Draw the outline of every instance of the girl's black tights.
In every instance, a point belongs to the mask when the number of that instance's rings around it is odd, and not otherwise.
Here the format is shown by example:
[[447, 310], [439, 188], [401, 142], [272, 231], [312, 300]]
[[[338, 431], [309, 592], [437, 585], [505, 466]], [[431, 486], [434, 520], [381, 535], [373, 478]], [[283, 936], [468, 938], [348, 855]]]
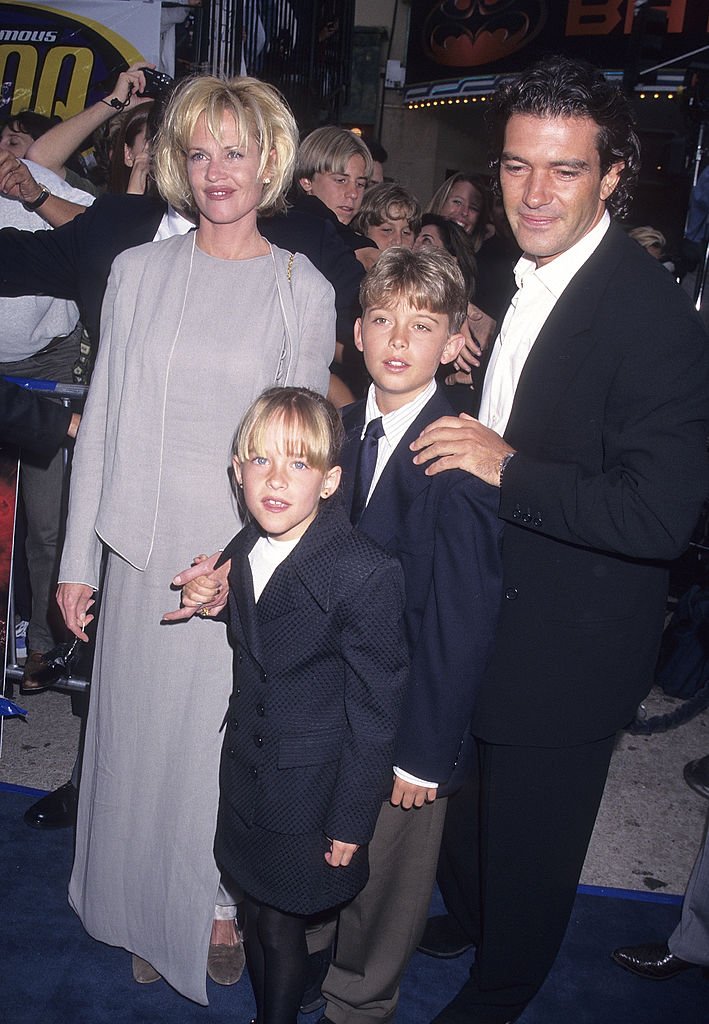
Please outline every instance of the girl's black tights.
[[257, 1024], [296, 1024], [298, 1012], [305, 984], [308, 955], [306, 941], [305, 918], [274, 909], [247, 896], [244, 901], [245, 918], [244, 924], [247, 965], [255, 997], [257, 1010]]

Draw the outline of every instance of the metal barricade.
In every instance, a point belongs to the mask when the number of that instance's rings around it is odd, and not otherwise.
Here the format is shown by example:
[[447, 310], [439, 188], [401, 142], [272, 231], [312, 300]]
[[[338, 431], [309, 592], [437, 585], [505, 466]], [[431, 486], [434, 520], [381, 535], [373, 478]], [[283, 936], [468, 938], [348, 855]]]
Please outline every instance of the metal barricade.
[[[65, 407], [71, 407], [75, 404], [83, 403], [88, 390], [86, 386], [19, 377], [5, 376], [4, 379], [27, 390], [48, 395], [60, 400]], [[23, 666], [18, 663], [15, 629], [14, 596], [14, 588], [11, 572], [7, 619], [7, 633], [5, 678], [14, 682], [20, 682], [23, 675]], [[59, 674], [53, 684], [53, 688], [68, 691], [85, 692], [90, 687], [90, 678], [84, 678], [81, 673], [76, 675], [70, 674]], [[69, 450], [65, 445], [63, 452], [64, 480], [64, 488], [68, 487], [68, 474], [71, 458]], [[14, 567], [14, 537], [12, 562]]]

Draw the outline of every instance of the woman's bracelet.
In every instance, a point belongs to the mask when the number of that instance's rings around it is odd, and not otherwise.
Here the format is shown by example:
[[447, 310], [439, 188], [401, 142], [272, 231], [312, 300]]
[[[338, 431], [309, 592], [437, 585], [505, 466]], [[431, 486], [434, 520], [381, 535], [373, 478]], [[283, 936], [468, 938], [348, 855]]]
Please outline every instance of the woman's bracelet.
[[51, 195], [51, 193], [46, 187], [42, 187], [38, 196], [35, 200], [29, 201], [23, 201], [23, 206], [25, 210], [33, 212], [39, 209]]

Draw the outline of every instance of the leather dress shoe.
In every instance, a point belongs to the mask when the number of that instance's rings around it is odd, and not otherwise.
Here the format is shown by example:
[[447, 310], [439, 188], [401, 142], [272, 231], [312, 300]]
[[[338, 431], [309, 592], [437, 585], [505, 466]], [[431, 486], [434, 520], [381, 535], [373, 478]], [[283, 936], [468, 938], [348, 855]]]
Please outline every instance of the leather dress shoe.
[[688, 969], [698, 966], [673, 955], [669, 950], [666, 943], [661, 943], [619, 948], [611, 952], [611, 957], [616, 964], [628, 971], [641, 977], [652, 980], [667, 980], [674, 977]]
[[207, 975], [217, 984], [227, 986], [235, 984], [242, 976], [245, 964], [245, 953], [242, 941], [235, 945], [211, 943], [209, 947], [207, 962]]
[[52, 829], [68, 827], [75, 825], [78, 799], [78, 792], [71, 782], [69, 782], [43, 797], [32, 805], [24, 814], [24, 821], [28, 826], [39, 829]]
[[44, 692], [52, 687], [56, 680], [56, 674], [45, 660], [44, 653], [30, 652], [26, 660], [20, 685], [20, 693], [25, 696]]
[[417, 947], [418, 951], [426, 955], [442, 959], [448, 959], [455, 958], [473, 947], [473, 943], [449, 914], [434, 916], [428, 919], [422, 938]]
[[709, 754], [701, 758], [691, 761], [685, 765], [683, 772], [684, 778], [687, 784], [696, 792], [709, 800]]
[[160, 980], [162, 976], [157, 971], [148, 961], [132, 953], [132, 971], [134, 980], [139, 984], [150, 984]]

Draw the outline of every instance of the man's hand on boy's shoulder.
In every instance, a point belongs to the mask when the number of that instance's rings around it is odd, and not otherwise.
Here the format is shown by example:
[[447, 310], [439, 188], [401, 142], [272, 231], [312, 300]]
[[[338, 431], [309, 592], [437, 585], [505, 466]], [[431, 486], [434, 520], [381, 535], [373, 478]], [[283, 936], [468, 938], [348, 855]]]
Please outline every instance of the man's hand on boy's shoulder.
[[395, 774], [390, 802], [394, 806], [400, 806], [406, 810], [420, 807], [427, 803], [431, 803], [436, 799], [437, 789], [417, 785], [412, 782], [403, 779]]
[[499, 435], [469, 415], [462, 413], [459, 417], [445, 416], [428, 425], [410, 445], [410, 449], [417, 453], [413, 459], [415, 464], [420, 465], [436, 460], [426, 467], [426, 475], [434, 475], [450, 469], [461, 469], [496, 487], [500, 487], [500, 467], [504, 456], [516, 452]]

